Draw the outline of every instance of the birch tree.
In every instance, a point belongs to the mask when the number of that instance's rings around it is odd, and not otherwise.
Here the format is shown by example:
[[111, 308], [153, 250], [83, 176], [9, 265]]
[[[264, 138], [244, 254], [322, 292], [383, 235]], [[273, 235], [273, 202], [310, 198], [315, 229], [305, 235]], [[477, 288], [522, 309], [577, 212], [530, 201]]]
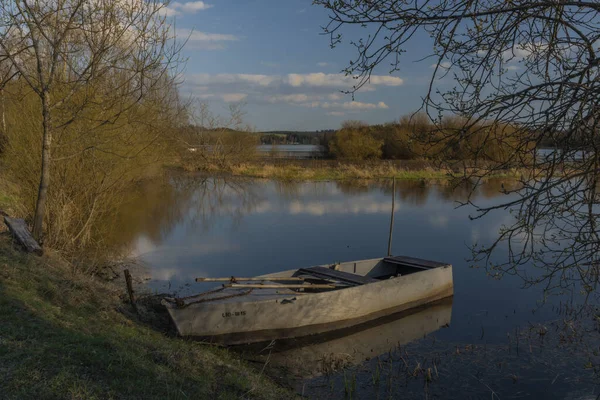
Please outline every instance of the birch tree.
[[93, 106], [102, 110], [87, 122], [89, 132], [96, 127], [114, 123], [120, 115], [163, 87], [172, 86], [178, 73], [180, 47], [174, 40], [173, 31], [163, 12], [165, 4], [155, 0], [24, 0], [10, 1], [0, 0], [0, 61], [9, 65], [39, 98], [42, 127], [40, 134], [41, 154], [40, 177], [32, 229], [34, 237], [39, 240], [43, 236], [45, 211], [52, 171], [53, 137], [60, 130], [79, 121], [85, 114], [87, 108]]

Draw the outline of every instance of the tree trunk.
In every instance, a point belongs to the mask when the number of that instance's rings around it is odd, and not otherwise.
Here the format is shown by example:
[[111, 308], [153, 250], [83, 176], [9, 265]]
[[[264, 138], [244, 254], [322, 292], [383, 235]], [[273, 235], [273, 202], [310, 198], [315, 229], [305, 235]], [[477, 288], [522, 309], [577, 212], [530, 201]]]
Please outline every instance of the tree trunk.
[[50, 171], [51, 149], [52, 136], [49, 105], [50, 96], [48, 92], [43, 92], [42, 95], [43, 137], [42, 156], [40, 181], [35, 213], [34, 217], [32, 234], [37, 241], [40, 242], [43, 232], [43, 225], [47, 196], [47, 192], [50, 180]]

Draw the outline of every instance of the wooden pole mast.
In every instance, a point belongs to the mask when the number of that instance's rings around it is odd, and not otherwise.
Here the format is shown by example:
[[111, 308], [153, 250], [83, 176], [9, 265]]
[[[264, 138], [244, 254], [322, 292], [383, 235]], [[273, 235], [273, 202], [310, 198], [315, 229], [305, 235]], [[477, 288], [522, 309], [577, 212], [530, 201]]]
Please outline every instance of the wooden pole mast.
[[392, 203], [391, 216], [389, 233], [388, 248], [388, 256], [391, 256], [392, 237], [393, 231], [394, 219], [395, 197], [396, 188], [395, 177], [393, 177], [393, 184], [392, 199]]

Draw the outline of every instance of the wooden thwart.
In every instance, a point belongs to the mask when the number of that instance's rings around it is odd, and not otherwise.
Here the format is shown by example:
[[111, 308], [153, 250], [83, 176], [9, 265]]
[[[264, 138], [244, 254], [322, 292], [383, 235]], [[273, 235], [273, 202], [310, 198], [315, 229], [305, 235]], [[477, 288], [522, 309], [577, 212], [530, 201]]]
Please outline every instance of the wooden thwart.
[[439, 262], [411, 257], [403, 256], [394, 256], [390, 257], [384, 257], [383, 261], [388, 263], [406, 266], [409, 267], [427, 270], [428, 269], [443, 267], [450, 265], [447, 263]]
[[334, 289], [337, 287], [332, 284], [313, 284], [309, 285], [301, 284], [246, 284], [230, 283], [228, 284], [223, 284], [224, 287], [239, 288], [269, 289], [281, 289], [279, 288], [296, 289], [306, 288], [313, 289]]
[[[268, 280], [265, 278], [249, 277], [236, 277], [232, 276], [232, 277], [199, 278], [194, 279], [197, 282], [228, 282], [253, 281], [262, 281]], [[267, 279], [273, 281], [304, 281], [304, 278], [294, 277], [289, 277], [277, 278], [271, 277]]]
[[332, 269], [319, 266], [315, 266], [317, 267], [303, 268], [299, 269], [294, 275], [304, 274], [311, 275], [315, 277], [339, 281], [343, 283], [355, 285], [362, 285], [362, 284], [378, 282], [378, 280], [370, 277], [365, 276], [342, 271]]
[[28, 229], [26, 224], [24, 220], [19, 218], [11, 218], [5, 216], [4, 221], [12, 235], [17, 241], [27, 252], [32, 253], [39, 255], [43, 255], [43, 250], [37, 242], [32, 236]]

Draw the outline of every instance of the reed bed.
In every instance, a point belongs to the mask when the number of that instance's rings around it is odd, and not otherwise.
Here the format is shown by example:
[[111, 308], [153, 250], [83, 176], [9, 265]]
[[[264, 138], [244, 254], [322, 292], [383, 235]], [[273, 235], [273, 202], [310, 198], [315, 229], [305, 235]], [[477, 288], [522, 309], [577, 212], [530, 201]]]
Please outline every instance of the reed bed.
[[478, 343], [457, 343], [438, 340], [432, 335], [408, 345], [394, 347], [389, 353], [377, 356], [358, 366], [344, 366], [338, 369], [332, 368], [329, 373], [304, 383], [304, 392], [319, 399], [340, 398], [419, 398], [423, 399], [446, 398], [477, 398], [500, 399], [533, 398], [597, 398], [597, 386], [600, 382], [600, 336], [598, 328], [598, 316], [594, 310], [588, 310], [585, 317], [567, 318], [574, 313], [564, 308], [560, 319], [545, 324], [530, 324], [508, 333], [504, 343], [487, 343], [484, 330]]

